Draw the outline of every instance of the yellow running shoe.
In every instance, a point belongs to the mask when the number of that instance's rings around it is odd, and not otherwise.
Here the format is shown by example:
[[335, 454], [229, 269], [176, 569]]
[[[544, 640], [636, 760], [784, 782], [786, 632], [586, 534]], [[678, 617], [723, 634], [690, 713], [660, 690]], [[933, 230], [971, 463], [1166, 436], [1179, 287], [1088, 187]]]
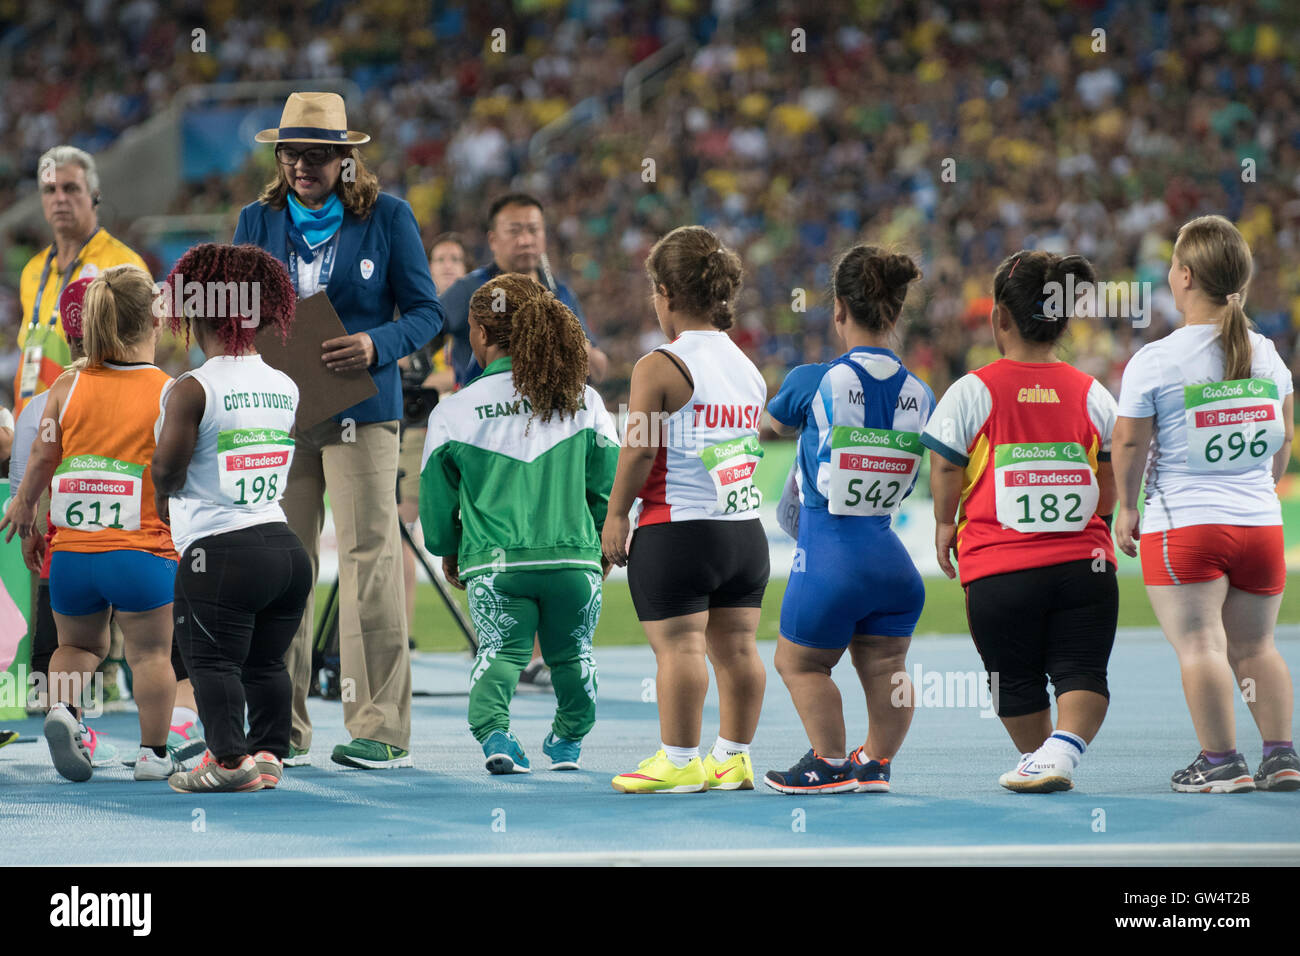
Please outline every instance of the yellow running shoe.
[[706, 780], [710, 789], [729, 790], [754, 790], [754, 773], [749, 753], [736, 753], [723, 762], [716, 761], [711, 751], [703, 761]]
[[666, 755], [665, 751], [661, 749], [653, 756], [642, 761], [635, 772], [620, 774], [612, 779], [612, 786], [617, 791], [625, 793], [682, 793], [705, 792], [709, 789], [703, 765], [698, 757], [694, 758], [684, 768], [678, 768]]

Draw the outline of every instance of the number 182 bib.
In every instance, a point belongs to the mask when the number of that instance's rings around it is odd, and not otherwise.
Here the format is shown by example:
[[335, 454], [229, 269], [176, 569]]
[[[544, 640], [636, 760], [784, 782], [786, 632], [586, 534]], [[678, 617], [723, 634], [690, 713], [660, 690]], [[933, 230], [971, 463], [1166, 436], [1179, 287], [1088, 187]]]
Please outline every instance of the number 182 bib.
[[994, 448], [994, 470], [996, 515], [1002, 525], [1024, 533], [1049, 532], [1077, 532], [1083, 530], [1094, 513], [1099, 500], [1099, 486], [1083, 446], [1076, 442], [1001, 444]]

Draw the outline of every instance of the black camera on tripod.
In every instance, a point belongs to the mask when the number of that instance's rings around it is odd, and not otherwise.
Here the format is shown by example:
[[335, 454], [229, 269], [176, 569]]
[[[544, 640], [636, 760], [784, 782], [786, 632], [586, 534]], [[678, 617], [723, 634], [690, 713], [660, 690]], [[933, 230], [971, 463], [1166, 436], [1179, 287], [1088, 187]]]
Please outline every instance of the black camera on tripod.
[[403, 414], [402, 427], [424, 427], [432, 410], [438, 403], [439, 395], [436, 389], [424, 387], [423, 383], [432, 371], [432, 364], [428, 349], [423, 349], [409, 356], [407, 367], [401, 370], [401, 376], [403, 399]]

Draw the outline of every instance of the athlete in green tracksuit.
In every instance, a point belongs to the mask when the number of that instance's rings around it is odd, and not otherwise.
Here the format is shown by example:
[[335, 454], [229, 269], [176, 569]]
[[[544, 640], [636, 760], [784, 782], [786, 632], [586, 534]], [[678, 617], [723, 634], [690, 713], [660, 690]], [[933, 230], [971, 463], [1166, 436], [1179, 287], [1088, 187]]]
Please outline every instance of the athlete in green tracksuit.
[[468, 721], [493, 773], [528, 773], [530, 762], [510, 729], [509, 706], [537, 634], [557, 698], [557, 714], [543, 746], [555, 769], [578, 769], [581, 740], [594, 726], [597, 683], [591, 643], [600, 613], [603, 572], [600, 536], [619, 451], [613, 424], [598, 393], [587, 385], [586, 339], [574, 314], [531, 277], [505, 273], [482, 286], [470, 300], [470, 341], [483, 373], [463, 389], [439, 402], [430, 416], [421, 472], [420, 514], [426, 547], [441, 557], [448, 580], [466, 590], [480, 646], [471, 676]]

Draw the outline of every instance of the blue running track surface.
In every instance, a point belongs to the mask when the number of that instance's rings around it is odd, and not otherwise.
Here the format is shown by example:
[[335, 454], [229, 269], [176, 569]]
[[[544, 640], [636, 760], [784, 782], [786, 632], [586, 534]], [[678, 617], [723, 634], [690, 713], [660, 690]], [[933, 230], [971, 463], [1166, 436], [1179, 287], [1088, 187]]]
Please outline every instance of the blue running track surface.
[[[1168, 778], [1198, 752], [1173, 652], [1158, 632], [1126, 631], [1120, 633], [1111, 662], [1112, 709], [1077, 773], [1072, 793], [1016, 795], [997, 786], [998, 774], [1014, 767], [1019, 755], [995, 717], [968, 695], [981, 665], [968, 637], [916, 639], [907, 662], [921, 699], [905, 746], [894, 762], [892, 793], [786, 797], [761, 785], [764, 770], [791, 766], [808, 748], [798, 717], [771, 662], [774, 644], [761, 644], [770, 679], [754, 752], [757, 790], [676, 795], [624, 795], [611, 790], [610, 779], [658, 749], [653, 656], [647, 647], [597, 648], [600, 695], [597, 726], [583, 748], [581, 772], [551, 772], [540, 748], [554, 707], [550, 691], [519, 691], [514, 702], [514, 729], [532, 760], [532, 774], [490, 777], [465, 721], [468, 656], [445, 654], [416, 656], [413, 754], [416, 768], [382, 772], [345, 769], [328, 761], [333, 745], [346, 740], [340, 703], [312, 700], [314, 767], [288, 768], [280, 789], [249, 794], [181, 795], [160, 782], [135, 783], [127, 767], [100, 768], [86, 784], [67, 783], [53, 770], [37, 717], [7, 726], [39, 740], [0, 749], [0, 864], [140, 863], [568, 863], [1215, 864], [1300, 864], [1300, 793], [1175, 794]], [[835, 674], [844, 695], [850, 748], [866, 736], [866, 706], [846, 655]], [[92, 723], [125, 753], [139, 742], [135, 713], [107, 713]], [[1253, 770], [1260, 758], [1260, 739], [1244, 703], [1237, 701], [1239, 744]], [[1300, 628], [1279, 632], [1279, 645], [1294, 674], [1300, 662]], [[717, 700], [711, 687], [703, 728], [706, 749], [717, 734]]]

